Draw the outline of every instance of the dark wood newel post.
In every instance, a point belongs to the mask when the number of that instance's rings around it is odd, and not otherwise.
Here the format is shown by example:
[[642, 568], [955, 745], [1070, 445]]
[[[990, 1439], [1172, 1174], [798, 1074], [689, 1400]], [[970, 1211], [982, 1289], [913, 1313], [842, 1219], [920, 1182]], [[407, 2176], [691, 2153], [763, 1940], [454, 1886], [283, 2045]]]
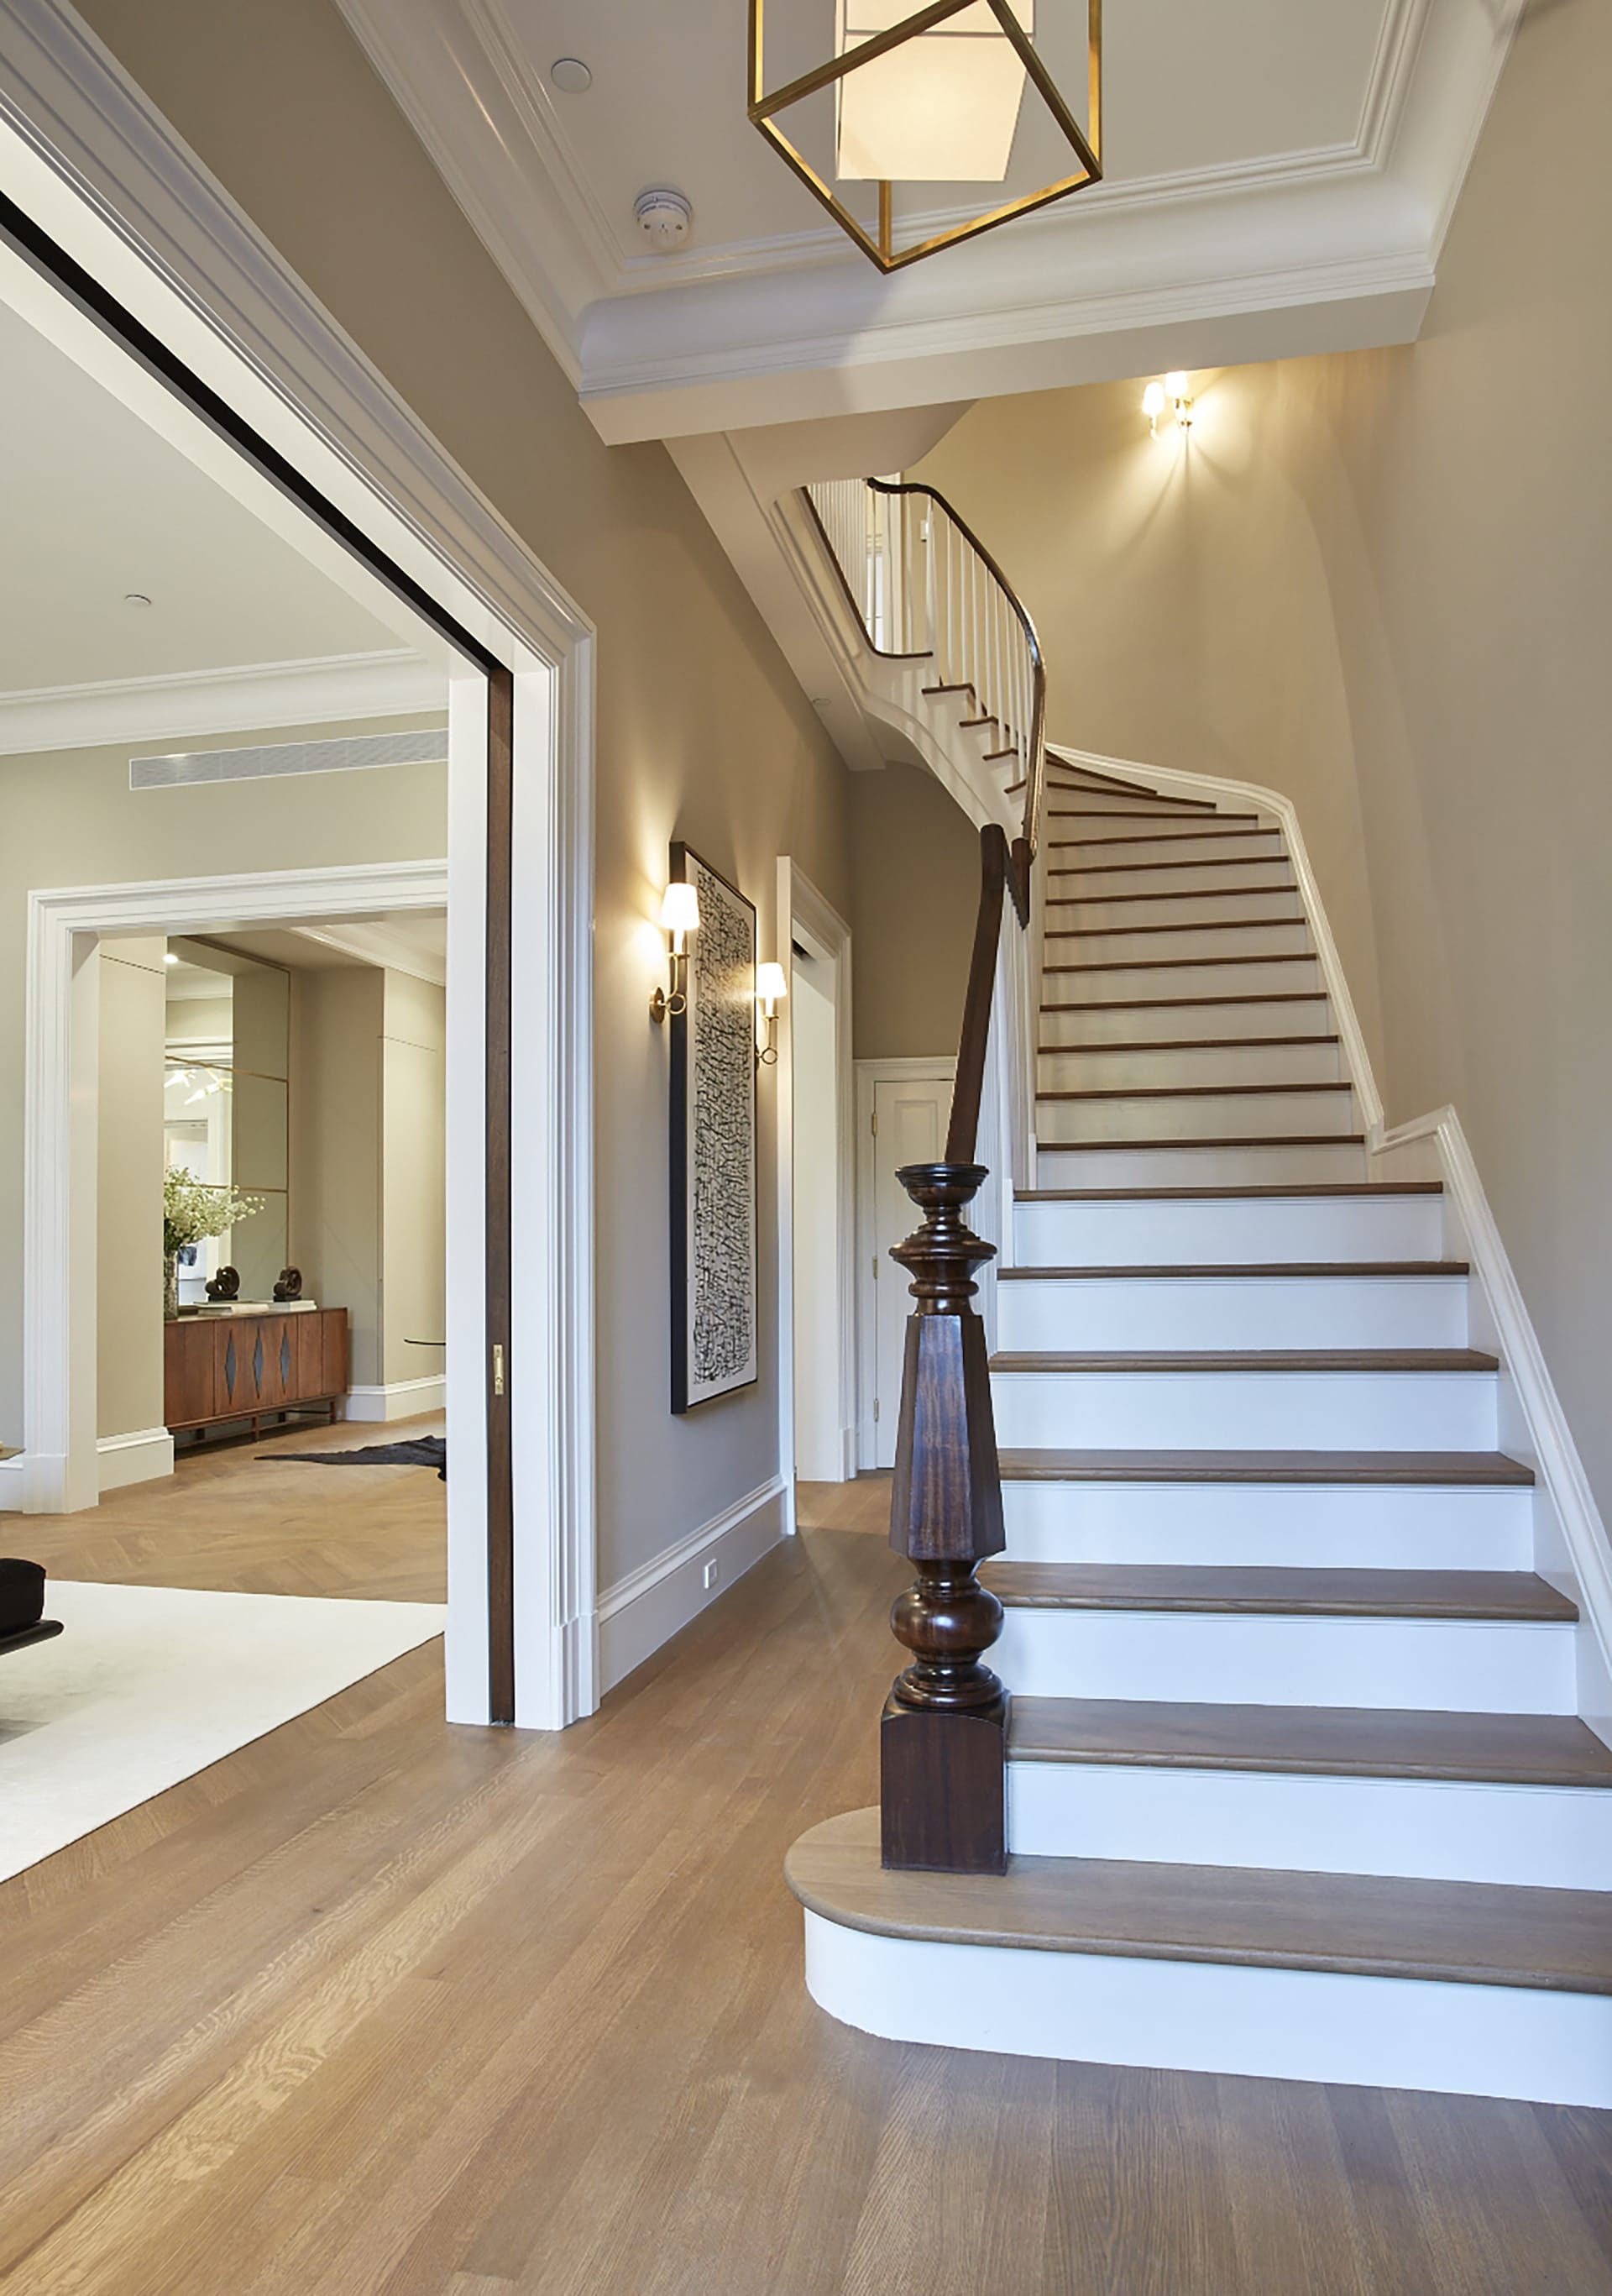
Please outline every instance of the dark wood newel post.
[[913, 1658], [893, 1686], [881, 1719], [882, 1859], [886, 1867], [994, 1874], [1005, 1872], [1005, 1747], [1009, 1697], [996, 1677], [979, 1661], [1002, 1630], [1002, 1606], [975, 1578], [976, 1565], [1005, 1546], [985, 1331], [974, 1306], [974, 1270], [994, 1256], [994, 1248], [971, 1233], [963, 1216], [988, 1174], [978, 1164], [950, 1162], [904, 1168], [896, 1176], [925, 1216], [922, 1226], [891, 1253], [912, 1275], [916, 1309], [908, 1324], [892, 1503], [891, 1545], [916, 1565], [916, 1581], [892, 1606], [892, 1630]]

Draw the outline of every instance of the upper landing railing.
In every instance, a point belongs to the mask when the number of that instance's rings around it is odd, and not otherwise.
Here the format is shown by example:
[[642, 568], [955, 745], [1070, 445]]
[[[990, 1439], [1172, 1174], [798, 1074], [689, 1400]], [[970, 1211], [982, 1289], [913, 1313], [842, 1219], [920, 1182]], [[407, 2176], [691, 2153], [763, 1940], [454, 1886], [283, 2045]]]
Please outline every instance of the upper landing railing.
[[1012, 849], [999, 818], [981, 829], [982, 881], [944, 1162], [904, 1168], [896, 1176], [924, 1215], [923, 1226], [892, 1253], [912, 1276], [892, 1497], [891, 1544], [914, 1564], [915, 1582], [894, 1604], [891, 1627], [912, 1659], [893, 1685], [881, 1722], [882, 1859], [887, 1867], [985, 1873], [1006, 1871], [1005, 1790], [1008, 1693], [981, 1660], [1002, 1629], [1001, 1603], [976, 1580], [977, 1566], [1005, 1545], [985, 1328], [975, 1308], [974, 1273], [996, 1250], [970, 1233], [964, 1216], [989, 1173], [976, 1161], [1005, 896], [1011, 894], [1019, 930], [1027, 927], [1044, 783], [1045, 671], [1033, 622], [989, 553], [938, 494], [927, 487], [872, 480], [814, 483], [803, 496], [870, 649], [884, 658], [927, 665], [921, 693], [957, 705], [956, 742], [981, 736], [983, 750], [969, 753], [971, 782], [994, 775], [989, 811], [1022, 796]]

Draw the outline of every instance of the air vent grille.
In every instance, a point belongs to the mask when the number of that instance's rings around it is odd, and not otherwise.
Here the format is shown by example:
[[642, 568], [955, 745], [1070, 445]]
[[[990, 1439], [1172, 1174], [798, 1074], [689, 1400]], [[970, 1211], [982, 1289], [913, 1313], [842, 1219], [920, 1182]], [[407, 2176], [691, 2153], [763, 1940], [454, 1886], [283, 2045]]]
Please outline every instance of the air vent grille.
[[446, 763], [446, 727], [299, 742], [130, 758], [130, 786], [133, 791], [254, 778], [332, 773], [405, 765]]

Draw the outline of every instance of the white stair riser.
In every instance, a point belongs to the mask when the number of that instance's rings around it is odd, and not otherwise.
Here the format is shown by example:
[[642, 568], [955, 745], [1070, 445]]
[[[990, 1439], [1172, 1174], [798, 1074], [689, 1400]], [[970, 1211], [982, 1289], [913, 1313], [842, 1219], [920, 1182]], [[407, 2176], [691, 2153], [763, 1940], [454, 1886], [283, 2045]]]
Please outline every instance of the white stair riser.
[[1048, 943], [1043, 995], [1046, 1001], [1074, 1005], [1117, 999], [1163, 999], [1307, 992], [1322, 988], [1319, 964], [1313, 957], [1300, 963], [1270, 963], [1250, 956], [1223, 964], [1207, 965], [1183, 962], [1178, 950], [1155, 950], [1152, 962], [1129, 966], [1100, 960], [1095, 955], [1059, 957], [1058, 949], [1072, 950], [1076, 943]]
[[1281, 835], [1263, 832], [1255, 828], [1215, 831], [1211, 821], [1193, 833], [1179, 826], [1168, 834], [1153, 835], [1142, 821], [1131, 825], [1092, 824], [1090, 840], [1056, 860], [1046, 873], [1050, 898], [1065, 890], [1070, 873], [1082, 877], [1108, 865], [1138, 868], [1176, 861], [1198, 864], [1200, 858], [1228, 864], [1237, 861], [1287, 861]]
[[1438, 1196], [1379, 1193], [1333, 1198], [1291, 1197], [1068, 1203], [1021, 1202], [1014, 1210], [1016, 1264], [1051, 1266], [1199, 1265], [1223, 1261], [1242, 1264], [1289, 1260], [1314, 1262], [1438, 1259], [1443, 1251], [1443, 1204]]
[[1005, 1282], [997, 1290], [997, 1344], [1005, 1350], [1079, 1350], [1189, 1348], [1439, 1348], [1468, 1345], [1468, 1293], [1466, 1278], [1370, 1277], [1127, 1278], [1114, 1277]]
[[1141, 791], [1133, 793], [1087, 786], [1053, 784], [1048, 788], [1046, 812], [1053, 839], [1075, 834], [1064, 818], [1072, 813], [1081, 816], [1118, 814], [1125, 817], [1141, 816], [1143, 820], [1180, 821], [1200, 826], [1225, 817], [1217, 809]]
[[1329, 1001], [1318, 994], [1293, 1000], [1241, 1004], [1232, 1002], [1172, 1004], [1160, 992], [1155, 1000], [1078, 1009], [1044, 1009], [1040, 1015], [1039, 1041], [1043, 1051], [1197, 1039], [1256, 1038], [1332, 1034]]
[[1407, 1709], [1481, 1713], [1573, 1713], [1576, 1691], [1575, 1628], [1569, 1623], [1162, 1611], [1052, 1610], [1013, 1605], [986, 1662], [1010, 1690], [1019, 1695], [1289, 1706]]
[[1290, 866], [1280, 853], [1229, 863], [1189, 860], [1149, 865], [1120, 858], [1072, 870], [1047, 882], [1044, 893], [1050, 918], [1060, 922], [1083, 921], [1060, 914], [1072, 907], [1106, 906], [1147, 895], [1138, 906], [1168, 914], [1171, 901], [1227, 902], [1229, 914], [1244, 914], [1231, 906], [1234, 897], [1247, 897], [1294, 911], [1302, 906]]
[[1037, 1139], [1042, 1146], [1133, 1141], [1267, 1138], [1272, 1136], [1311, 1138], [1349, 1133], [1359, 1128], [1354, 1095], [1346, 1090], [1288, 1092], [1273, 1085], [1257, 1091], [1097, 1098], [1086, 1094], [1069, 1100], [1040, 1098], [1036, 1112]]
[[1005, 1561], [1060, 1563], [1444, 1570], [1532, 1570], [1534, 1560], [1533, 1494], [1526, 1487], [1472, 1488], [1371, 1485], [1303, 1486], [1130, 1482], [1025, 1483], [1004, 1483]]
[[1502, 1784], [1015, 1760], [1008, 1770], [1009, 1848], [1015, 1854], [1392, 1876], [1612, 1891], [1612, 1792]]
[[1075, 963], [1111, 965], [1165, 959], [1186, 968], [1200, 958], [1257, 958], [1309, 954], [1312, 944], [1305, 918], [1216, 924], [1185, 910], [1178, 922], [1155, 917], [1150, 922], [1169, 927], [1164, 931], [1137, 931], [1135, 920], [1117, 919], [1105, 925], [1101, 918], [1087, 919], [1090, 931], [1060, 934], [1056, 925], [1050, 927], [1045, 944], [1048, 961], [1055, 964], [1061, 957]]
[[1119, 882], [1095, 885], [1078, 898], [1050, 898], [1046, 911], [1046, 930], [1051, 935], [1071, 929], [1127, 931], [1148, 926], [1215, 925], [1303, 920], [1304, 911], [1297, 890], [1278, 882], [1267, 887], [1234, 888], [1225, 883], [1207, 891], [1193, 891], [1184, 887], [1166, 888], [1152, 898], [1133, 901], [1122, 897], [1130, 890]]
[[994, 1372], [991, 1379], [998, 1446], [1008, 1448], [1154, 1447], [1169, 1449], [1491, 1450], [1496, 1447], [1496, 1379], [1486, 1373], [1248, 1371]]
[[1096, 1048], [1048, 1049], [1044, 1044], [1038, 1059], [1038, 1083], [1043, 1091], [1115, 1089], [1182, 1085], [1268, 1083], [1277, 1087], [1298, 1083], [1342, 1080], [1345, 1073], [1340, 1046], [1334, 1040], [1313, 1044], [1240, 1043], [1183, 1049], [1174, 1044], [1124, 1050]]
[[1204, 1188], [1262, 1185], [1292, 1185], [1362, 1182], [1366, 1177], [1364, 1146], [1352, 1144], [1322, 1144], [1282, 1141], [1271, 1146], [1150, 1149], [1054, 1146], [1039, 1148], [1036, 1170], [1039, 1187], [1050, 1189]]
[[896, 1939], [848, 1928], [808, 1911], [805, 1915], [806, 1987], [820, 2007], [850, 2027], [886, 2038], [1034, 2057], [1530, 2100], [1603, 2109], [1612, 2106], [1612, 1997], [1510, 1988]]

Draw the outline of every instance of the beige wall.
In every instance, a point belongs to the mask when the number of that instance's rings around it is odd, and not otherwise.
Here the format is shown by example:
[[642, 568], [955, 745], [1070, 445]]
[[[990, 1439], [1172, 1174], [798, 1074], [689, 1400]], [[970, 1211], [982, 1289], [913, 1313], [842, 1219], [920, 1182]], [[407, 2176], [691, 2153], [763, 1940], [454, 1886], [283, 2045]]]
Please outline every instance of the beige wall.
[[[778, 1465], [773, 1287], [775, 1225], [769, 1177], [762, 1181], [763, 1356], [759, 1385], [676, 1421], [670, 1416], [666, 1039], [647, 1020], [658, 906], [670, 838], [682, 835], [759, 903], [763, 956], [773, 956], [775, 857], [789, 852], [843, 912], [850, 898], [845, 772], [669, 459], [659, 447], [605, 449], [577, 404], [575, 395], [349, 35], [332, 1], [88, 0], [86, 18], [287, 258], [599, 626], [596, 939], [600, 1584], [607, 1586], [774, 1476]], [[760, 1172], [773, 1171], [771, 1086], [764, 1086]]]
[[926, 464], [1025, 586], [1052, 658], [1055, 733], [1084, 746], [1272, 782], [1297, 799], [1373, 1045], [1390, 1123], [1454, 1103], [1604, 1512], [1612, 1513], [1612, 1233], [1605, 1197], [1612, 1123], [1612, 908], [1606, 890], [1612, 851], [1611, 457], [1604, 417], [1612, 355], [1612, 208], [1600, 157], [1612, 67], [1612, 9], [1558, 0], [1526, 18], [1453, 221], [1421, 341], [1408, 349], [1236, 370], [1207, 378], [1190, 456], [1150, 446], [1133, 385], [978, 407]]
[[[94, 750], [0, 758], [0, 1442], [20, 1445], [22, 1423], [21, 1315], [23, 1105], [27, 895], [29, 890], [364, 862], [439, 858], [446, 853], [446, 767], [425, 766], [130, 791], [127, 744]], [[389, 719], [368, 725], [278, 729], [273, 738], [292, 740], [381, 730], [405, 721]], [[256, 737], [239, 734], [186, 743], [195, 749], [238, 746]], [[156, 1090], [161, 1099], [161, 1029], [154, 1054]]]
[[445, 1062], [446, 1046], [445, 995], [441, 988], [389, 970], [384, 976], [381, 1059], [382, 1291], [382, 1378], [388, 1384], [439, 1376], [446, 1366], [443, 1349], [410, 1343], [443, 1338], [446, 1329]]
[[385, 975], [374, 967], [299, 971], [292, 974], [290, 1261], [303, 1272], [305, 1294], [323, 1306], [347, 1308], [349, 1320], [349, 1378], [354, 1385], [378, 1386], [383, 1382], [381, 1324], [382, 1214], [382, 1059]]
[[980, 886], [979, 833], [938, 783], [920, 767], [890, 764], [883, 771], [850, 775], [853, 833], [854, 1040], [856, 1058], [956, 1056]]
[[103, 945], [100, 961], [97, 1059], [96, 1324], [96, 1432], [105, 1437], [160, 1428], [164, 1421], [161, 1215], [163, 1169], [163, 1074], [166, 979], [162, 938], [141, 938]]

